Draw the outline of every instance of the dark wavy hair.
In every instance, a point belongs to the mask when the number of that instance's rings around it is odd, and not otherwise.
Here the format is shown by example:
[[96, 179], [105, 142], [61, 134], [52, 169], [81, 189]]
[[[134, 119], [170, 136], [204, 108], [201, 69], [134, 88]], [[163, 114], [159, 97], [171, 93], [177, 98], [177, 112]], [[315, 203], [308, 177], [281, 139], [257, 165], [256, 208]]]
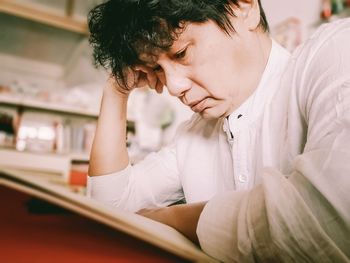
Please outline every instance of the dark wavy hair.
[[[112, 75], [127, 88], [127, 83], [125, 74], [125, 70], [138, 64], [143, 64], [139, 57], [142, 53], [154, 55], [161, 51], [167, 51], [172, 46], [173, 42], [183, 29], [186, 22], [192, 22], [201, 23], [210, 20], [214, 21], [222, 30], [228, 34], [235, 31], [230, 21], [228, 16], [234, 16], [230, 4], [239, 6], [239, 0], [110, 0], [97, 6], [90, 11], [88, 17], [88, 25], [91, 34], [89, 40], [93, 48], [93, 54], [96, 65], [101, 65], [105, 68], [111, 70]], [[268, 25], [260, 0], [258, 0], [260, 9], [260, 26], [265, 31], [269, 30]]]

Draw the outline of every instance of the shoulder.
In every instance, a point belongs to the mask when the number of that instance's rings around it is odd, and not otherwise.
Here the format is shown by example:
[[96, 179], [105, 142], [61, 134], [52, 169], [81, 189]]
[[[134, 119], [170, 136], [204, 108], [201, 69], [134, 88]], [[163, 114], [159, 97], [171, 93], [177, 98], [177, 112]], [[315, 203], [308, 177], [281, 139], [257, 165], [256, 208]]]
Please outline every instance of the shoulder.
[[[309, 80], [317, 74], [331, 75], [337, 73], [337, 69], [341, 69], [341, 72], [349, 67], [350, 63], [349, 57], [350, 51], [349, 47], [350, 45], [350, 19], [345, 19], [320, 26], [312, 36], [292, 54], [292, 61], [294, 64], [294, 74], [300, 76], [299, 82], [303, 81], [304, 84], [307, 84]], [[329, 71], [330, 66], [334, 70]]]
[[317, 105], [322, 106], [323, 103], [330, 102], [332, 96], [337, 94], [339, 87], [350, 80], [350, 19], [345, 19], [323, 25], [302, 45], [293, 53], [290, 63], [285, 73], [283, 85], [292, 85], [291, 95], [296, 97], [300, 109], [304, 114], [306, 119], [308, 119], [310, 112]]

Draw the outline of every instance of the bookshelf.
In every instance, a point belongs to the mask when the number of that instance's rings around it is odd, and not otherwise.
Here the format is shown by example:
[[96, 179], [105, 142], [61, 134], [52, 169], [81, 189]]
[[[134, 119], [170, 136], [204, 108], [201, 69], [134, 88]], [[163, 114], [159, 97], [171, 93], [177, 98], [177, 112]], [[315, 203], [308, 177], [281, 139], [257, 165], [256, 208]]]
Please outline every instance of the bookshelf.
[[[68, 0], [52, 1], [24, 0], [0, 0], [0, 13], [4, 22], [2, 30], [11, 32], [7, 45], [15, 48], [7, 48], [5, 41], [0, 49], [2, 77], [0, 87], [0, 167], [59, 174], [66, 180], [77, 165], [87, 166], [89, 159], [89, 154], [95, 127], [99, 112], [96, 104], [65, 102], [61, 99], [59, 92], [55, 98], [45, 97], [45, 92], [80, 84], [74, 74], [69, 76], [72, 66], [81, 66], [78, 55], [83, 53], [81, 43], [89, 36], [86, 19], [86, 15], [89, 9], [100, 2], [99, 0], [89, 1]], [[22, 46], [18, 44], [27, 39], [32, 40], [34, 35], [38, 41], [28, 41], [28, 45]], [[61, 47], [66, 47], [64, 52], [54, 52]], [[21, 85], [16, 86], [17, 79], [22, 80]], [[66, 75], [72, 83], [66, 84]], [[60, 58], [68, 57], [68, 62]], [[77, 65], [71, 62], [77, 60]]]
[[11, 15], [16, 16], [59, 28], [84, 35], [88, 35], [88, 30], [87, 25], [85, 21], [80, 21], [72, 17], [72, 8], [74, 5], [74, 1], [67, 1], [66, 7], [65, 14], [61, 14], [43, 9], [32, 4], [26, 3], [17, 2], [12, 0], [0, 0], [0, 12], [6, 13]]
[[[33, 101], [32, 104], [8, 102], [4, 103], [0, 99], [0, 116], [5, 117], [6, 124], [0, 122], [2, 126], [6, 125], [12, 127], [0, 129], [0, 133], [6, 131], [12, 132], [13, 137], [13, 143], [9, 146], [22, 150], [28, 150], [32, 148], [36, 151], [40, 152], [67, 153], [71, 154], [72, 159], [82, 161], [88, 161], [88, 157], [95, 129], [98, 113], [84, 112], [73, 107], [70, 111], [70, 107], [50, 105], [46, 108], [39, 102]], [[33, 147], [35, 140], [42, 147]], [[23, 141], [24, 145], [19, 144], [19, 139]], [[25, 145], [25, 141], [29, 141], [28, 143], [31, 147]], [[0, 147], [2, 146], [0, 141]]]
[[55, 175], [60, 175], [64, 181], [68, 180], [71, 164], [71, 156], [67, 155], [61, 155], [49, 153], [43, 154], [36, 153], [30, 152], [23, 152], [8, 148], [0, 148], [0, 167], [5, 168], [14, 168], [19, 170], [23, 170], [49, 173]]
[[[69, 181], [70, 173], [75, 164], [88, 164], [89, 160], [89, 153], [98, 115], [97, 111], [62, 104], [39, 101], [33, 98], [18, 97], [0, 94], [0, 114], [6, 114], [10, 109], [12, 113], [13, 127], [12, 141], [11, 145], [2, 145], [0, 141], [0, 167], [5, 167], [23, 170], [46, 172], [60, 174], [64, 181]], [[45, 128], [52, 137], [51, 139], [40, 137], [39, 134], [41, 128]], [[37, 137], [33, 138], [33, 130]]]
[[336, 14], [331, 15], [330, 17], [319, 22], [320, 25], [321, 23], [322, 22], [331, 22], [339, 19], [346, 18], [350, 17], [350, 6], [348, 6], [345, 8], [340, 12]]
[[72, 161], [81, 162], [88, 162], [89, 160], [89, 154], [87, 153], [83, 153], [73, 152], [68, 155], [71, 161], [74, 162]]
[[98, 118], [98, 111], [90, 109], [60, 104], [61, 103], [56, 103], [40, 101], [36, 99], [32, 99], [19, 96], [12, 96], [4, 95], [0, 94], [0, 105], [4, 105], [12, 107], [19, 107], [36, 110], [49, 112], [56, 113], [60, 113], [73, 115], [94, 118]]

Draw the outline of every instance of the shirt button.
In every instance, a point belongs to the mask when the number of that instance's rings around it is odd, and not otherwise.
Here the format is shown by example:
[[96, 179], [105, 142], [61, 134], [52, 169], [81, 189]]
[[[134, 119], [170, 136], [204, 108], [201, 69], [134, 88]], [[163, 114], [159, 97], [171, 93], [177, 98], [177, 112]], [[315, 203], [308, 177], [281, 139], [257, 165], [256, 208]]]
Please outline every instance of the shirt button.
[[241, 174], [238, 176], [239, 183], [240, 182], [241, 183], [245, 183], [247, 181], [247, 177], [245, 175]]

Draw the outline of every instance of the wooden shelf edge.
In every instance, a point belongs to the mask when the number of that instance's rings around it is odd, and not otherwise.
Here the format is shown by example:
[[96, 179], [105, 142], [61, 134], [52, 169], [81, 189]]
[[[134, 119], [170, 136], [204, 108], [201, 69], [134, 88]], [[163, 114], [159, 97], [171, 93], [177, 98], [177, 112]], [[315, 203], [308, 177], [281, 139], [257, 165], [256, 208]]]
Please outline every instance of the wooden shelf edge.
[[14, 149], [0, 147], [0, 153], [2, 157], [0, 160], [0, 168], [12, 168], [25, 170], [32, 171], [40, 171], [61, 174], [64, 178], [68, 178], [70, 170], [71, 164], [71, 159], [69, 155], [61, 155], [53, 153], [37, 153], [26, 151], [18, 151]]
[[73, 152], [69, 154], [71, 161], [75, 161], [88, 162], [90, 158], [89, 154], [87, 153], [77, 153]]
[[49, 102], [45, 102], [37, 101], [33, 99], [28, 99], [17, 97], [5, 96], [0, 94], [0, 104], [8, 105], [18, 107], [30, 108], [49, 112], [57, 112], [67, 114], [83, 116], [87, 117], [96, 118], [99, 116], [99, 113], [89, 109], [78, 108], [73, 106], [68, 106], [70, 105], [65, 106], [61, 104]]
[[33, 8], [29, 6], [22, 4], [15, 3], [7, 0], [0, 0], [0, 12], [6, 13], [12, 15], [24, 18], [41, 23], [59, 28], [78, 33], [85, 35], [89, 35], [87, 24], [83, 22], [77, 21], [71, 18], [58, 15], [53, 13], [49, 13], [38, 9]]

